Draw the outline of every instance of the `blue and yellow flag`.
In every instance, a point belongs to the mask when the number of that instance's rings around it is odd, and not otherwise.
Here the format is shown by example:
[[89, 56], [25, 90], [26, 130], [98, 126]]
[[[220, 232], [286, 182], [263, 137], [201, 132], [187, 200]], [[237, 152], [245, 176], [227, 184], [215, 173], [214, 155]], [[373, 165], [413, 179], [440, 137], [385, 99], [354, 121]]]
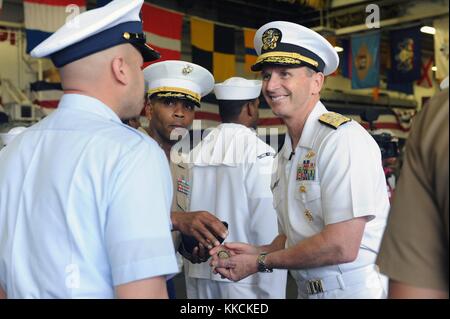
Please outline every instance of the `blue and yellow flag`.
[[420, 78], [421, 64], [421, 33], [418, 26], [410, 28], [398, 30], [390, 32], [391, 62], [391, 69], [389, 75], [389, 82], [394, 83], [411, 83]]
[[253, 76], [255, 76], [255, 72], [251, 71], [251, 66], [256, 63], [257, 56], [256, 52], [254, 48], [254, 38], [256, 31], [256, 29], [244, 28], [244, 45], [245, 49], [244, 64], [244, 70], [246, 74]]
[[210, 71], [214, 76], [216, 82], [221, 82], [231, 77], [235, 76], [235, 32], [234, 28], [219, 25], [207, 20], [191, 17], [190, 21], [191, 25], [192, 62], [201, 65]]
[[378, 31], [374, 33], [362, 35], [355, 35], [351, 37], [352, 65], [352, 70], [351, 74], [352, 80], [352, 89], [357, 89], [377, 87], [379, 86], [379, 78], [380, 60], [379, 56], [380, 46], [380, 32]]

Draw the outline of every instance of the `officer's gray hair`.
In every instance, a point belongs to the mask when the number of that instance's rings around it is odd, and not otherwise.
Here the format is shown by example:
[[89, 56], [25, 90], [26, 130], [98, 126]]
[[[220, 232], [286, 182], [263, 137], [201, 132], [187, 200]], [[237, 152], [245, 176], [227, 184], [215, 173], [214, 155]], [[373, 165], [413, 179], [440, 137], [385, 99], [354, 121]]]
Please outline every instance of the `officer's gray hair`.
[[311, 77], [317, 72], [312, 69], [308, 67], [305, 67], [306, 75], [309, 77]]

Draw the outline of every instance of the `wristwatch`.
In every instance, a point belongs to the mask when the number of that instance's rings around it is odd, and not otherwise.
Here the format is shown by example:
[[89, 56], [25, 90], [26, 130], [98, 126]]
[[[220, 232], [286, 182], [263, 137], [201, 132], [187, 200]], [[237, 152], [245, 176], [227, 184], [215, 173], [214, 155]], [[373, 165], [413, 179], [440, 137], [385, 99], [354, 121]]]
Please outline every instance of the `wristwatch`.
[[267, 255], [267, 253], [265, 252], [261, 252], [263, 253], [260, 253], [257, 259], [258, 265], [258, 272], [264, 272], [269, 273], [273, 272], [273, 269], [268, 268], [265, 263], [265, 259]]

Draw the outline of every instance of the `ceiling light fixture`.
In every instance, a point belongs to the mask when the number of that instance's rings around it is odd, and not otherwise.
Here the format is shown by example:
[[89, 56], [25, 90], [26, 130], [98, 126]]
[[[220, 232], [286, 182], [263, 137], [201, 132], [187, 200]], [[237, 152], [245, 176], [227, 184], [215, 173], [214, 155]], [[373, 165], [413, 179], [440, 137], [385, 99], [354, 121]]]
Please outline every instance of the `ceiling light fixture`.
[[421, 27], [420, 31], [427, 34], [432, 34], [433, 36], [436, 32], [436, 29], [433, 27], [428, 26], [425, 26]]

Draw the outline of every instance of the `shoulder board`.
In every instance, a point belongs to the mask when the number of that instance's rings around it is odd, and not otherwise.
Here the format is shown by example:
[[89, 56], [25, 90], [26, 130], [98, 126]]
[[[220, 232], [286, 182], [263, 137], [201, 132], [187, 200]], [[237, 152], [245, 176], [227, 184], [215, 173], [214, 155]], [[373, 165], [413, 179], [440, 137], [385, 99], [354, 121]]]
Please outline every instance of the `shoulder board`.
[[275, 157], [276, 153], [271, 152], [268, 152], [261, 154], [256, 157], [259, 159], [261, 159], [265, 157], [270, 156]]
[[344, 116], [340, 114], [333, 112], [327, 112], [329, 113], [325, 113], [319, 117], [319, 122], [320, 122], [333, 128], [333, 129], [337, 129], [340, 126], [346, 123], [351, 121], [351, 119]]

